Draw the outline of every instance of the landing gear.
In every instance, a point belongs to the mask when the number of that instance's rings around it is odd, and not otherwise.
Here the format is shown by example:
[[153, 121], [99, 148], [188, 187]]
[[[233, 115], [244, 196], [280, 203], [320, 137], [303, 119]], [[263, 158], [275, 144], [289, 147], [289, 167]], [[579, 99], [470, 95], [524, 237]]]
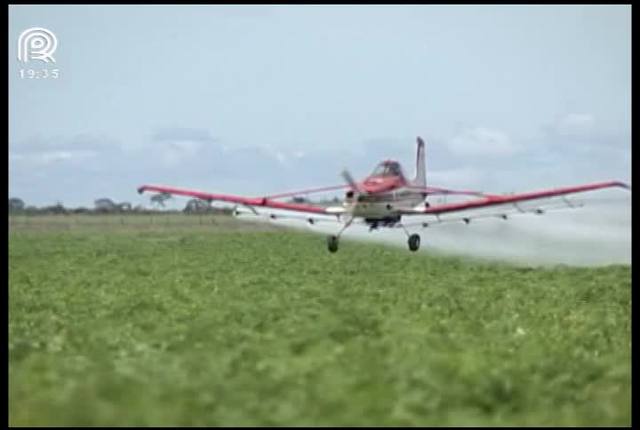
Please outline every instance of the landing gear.
[[329, 252], [334, 253], [338, 250], [338, 237], [336, 236], [328, 236], [327, 239], [327, 244]]
[[408, 246], [410, 250], [410, 251], [414, 252], [418, 250], [420, 246], [420, 236], [417, 234], [410, 234], [409, 232], [404, 225], [400, 224], [399, 225], [404, 231], [408, 238]]
[[[337, 235], [327, 236], [327, 247], [329, 252], [334, 253], [338, 251], [339, 245], [339, 241], [340, 237], [345, 230], [350, 226], [353, 221], [353, 218], [349, 218]], [[408, 245], [409, 249], [413, 252], [417, 251], [420, 247], [420, 243], [421, 239], [418, 234], [412, 234], [408, 231], [404, 225], [398, 223], [397, 226], [403, 229], [408, 238]], [[378, 227], [378, 225], [376, 224], [370, 224], [376, 226], [371, 229]], [[394, 221], [394, 225], [396, 225]]]
[[419, 249], [420, 245], [420, 236], [417, 234], [413, 234], [409, 236], [408, 241], [408, 245], [410, 250], [415, 252]]
[[328, 236], [327, 239], [327, 245], [329, 252], [334, 253], [338, 250], [339, 239], [342, 234], [352, 223], [354, 218], [352, 217], [348, 219], [347, 219], [346, 223], [338, 233], [337, 235], [333, 236]]

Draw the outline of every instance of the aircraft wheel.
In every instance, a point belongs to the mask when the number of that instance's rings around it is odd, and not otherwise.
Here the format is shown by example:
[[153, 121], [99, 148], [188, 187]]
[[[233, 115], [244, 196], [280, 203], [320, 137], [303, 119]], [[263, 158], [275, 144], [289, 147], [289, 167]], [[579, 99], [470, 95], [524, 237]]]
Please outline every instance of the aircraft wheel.
[[416, 251], [419, 249], [420, 245], [420, 236], [417, 234], [413, 234], [409, 237], [408, 241], [408, 245], [410, 250], [412, 251]]
[[328, 249], [331, 253], [335, 253], [338, 249], [338, 237], [336, 236], [328, 236], [327, 239], [327, 243]]

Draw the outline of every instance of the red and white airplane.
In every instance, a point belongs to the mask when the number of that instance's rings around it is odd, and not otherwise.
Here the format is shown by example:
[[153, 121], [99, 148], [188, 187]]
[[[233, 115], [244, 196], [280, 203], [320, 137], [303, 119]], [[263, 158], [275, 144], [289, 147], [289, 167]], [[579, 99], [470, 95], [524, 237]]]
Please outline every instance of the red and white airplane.
[[[490, 207], [515, 208], [518, 212], [541, 214], [545, 211], [538, 206], [533, 211], [525, 210], [519, 205], [521, 202], [558, 197], [562, 198], [567, 207], [576, 207], [566, 199], [565, 195], [612, 187], [620, 187], [630, 189], [629, 185], [619, 181], [610, 181], [507, 195], [486, 194], [481, 192], [455, 190], [426, 186], [425, 148], [424, 141], [418, 136], [417, 141], [416, 172], [413, 178], [407, 178], [398, 161], [386, 160], [379, 163], [372, 173], [361, 182], [356, 181], [346, 170], [341, 173], [347, 184], [342, 185], [296, 191], [261, 197], [244, 197], [235, 195], [217, 194], [158, 185], [144, 185], [138, 188], [139, 194], [148, 191], [172, 195], [190, 196], [210, 202], [219, 201], [237, 204], [233, 214], [240, 214], [237, 210], [239, 205], [249, 208], [255, 215], [260, 215], [253, 207], [264, 207], [274, 209], [306, 213], [305, 219], [310, 225], [326, 219], [317, 218], [318, 215], [330, 215], [336, 221], [343, 224], [338, 233], [327, 238], [328, 251], [337, 252], [340, 235], [355, 221], [362, 222], [372, 230], [382, 227], [401, 227], [408, 236], [408, 246], [411, 251], [417, 251], [420, 246], [420, 236], [414, 233], [410, 234], [406, 227], [412, 226], [401, 222], [403, 217], [420, 215], [436, 217], [433, 221], [417, 223], [423, 228], [435, 223], [450, 221], [462, 221], [469, 225], [471, 219], [483, 217], [499, 217], [506, 220], [508, 216], [503, 209], [498, 213], [443, 219], [441, 215]], [[329, 191], [339, 189], [347, 189], [342, 206], [328, 207], [304, 203], [283, 202], [276, 199]], [[464, 195], [476, 197], [465, 201], [431, 205], [426, 200], [429, 195]], [[272, 213], [267, 215], [272, 219], [289, 217]]]

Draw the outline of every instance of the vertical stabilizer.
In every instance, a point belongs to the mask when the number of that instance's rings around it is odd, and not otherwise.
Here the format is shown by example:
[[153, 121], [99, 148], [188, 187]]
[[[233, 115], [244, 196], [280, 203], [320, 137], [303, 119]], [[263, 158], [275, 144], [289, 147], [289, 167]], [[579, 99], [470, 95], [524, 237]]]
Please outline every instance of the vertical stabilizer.
[[425, 144], [421, 137], [417, 137], [417, 144], [416, 167], [416, 175], [413, 181], [415, 186], [419, 186], [426, 187], [426, 173], [425, 150]]

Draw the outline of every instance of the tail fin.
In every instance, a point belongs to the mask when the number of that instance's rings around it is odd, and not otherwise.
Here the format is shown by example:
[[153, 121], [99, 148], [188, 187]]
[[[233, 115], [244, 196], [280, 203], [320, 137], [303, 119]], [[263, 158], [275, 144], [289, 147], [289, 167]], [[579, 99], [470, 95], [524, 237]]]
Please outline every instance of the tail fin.
[[416, 168], [416, 173], [413, 183], [414, 181], [414, 185], [426, 187], [426, 174], [425, 151], [425, 144], [421, 137], [417, 137], [417, 145]]

